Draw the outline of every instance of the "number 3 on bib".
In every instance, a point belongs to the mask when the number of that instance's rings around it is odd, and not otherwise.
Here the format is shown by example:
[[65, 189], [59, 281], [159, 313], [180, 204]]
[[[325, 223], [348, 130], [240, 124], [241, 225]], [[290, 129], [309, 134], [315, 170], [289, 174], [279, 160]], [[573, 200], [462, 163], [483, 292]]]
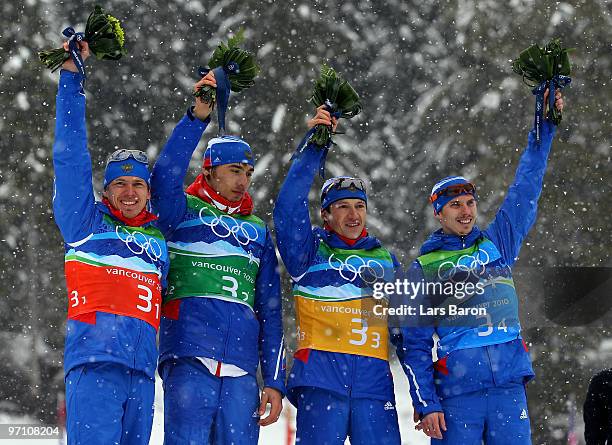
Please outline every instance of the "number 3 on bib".
[[[368, 335], [367, 333], [368, 329], [368, 325], [366, 320], [359, 318], [354, 318], [350, 321], [353, 323], [359, 323], [362, 327], [358, 329], [352, 329], [351, 332], [359, 336], [359, 339], [349, 339], [349, 343], [358, 346], [362, 346], [366, 344], [368, 339]], [[380, 345], [380, 334], [377, 332], [372, 332], [371, 338], [373, 342], [370, 346], [375, 349], [378, 349]]]
[[[487, 313], [486, 315], [480, 315], [475, 318], [479, 319], [482, 318], [486, 320], [484, 324], [480, 325], [479, 328], [485, 328], [485, 331], [478, 331], [478, 336], [483, 337], [488, 336], [493, 333], [494, 329], [494, 325], [490, 314]], [[506, 318], [502, 318], [502, 320], [498, 323], [497, 328], [498, 330], [503, 331], [507, 333], [508, 329], [506, 323]]]
[[[145, 291], [146, 295], [138, 294], [138, 298], [146, 302], [147, 304], [146, 306], [136, 305], [136, 308], [146, 313], [151, 312], [152, 308], [152, 299], [153, 295], [151, 290], [147, 287], [143, 285], [138, 284], [137, 288]], [[159, 319], [159, 303], [155, 303], [156, 309], [156, 319]]]
[[70, 299], [72, 303], [73, 308], [79, 305], [80, 303], [85, 304], [87, 301], [85, 295], [81, 296], [82, 301], [79, 300], [79, 295], [77, 291], [73, 290], [71, 293], [71, 297]]

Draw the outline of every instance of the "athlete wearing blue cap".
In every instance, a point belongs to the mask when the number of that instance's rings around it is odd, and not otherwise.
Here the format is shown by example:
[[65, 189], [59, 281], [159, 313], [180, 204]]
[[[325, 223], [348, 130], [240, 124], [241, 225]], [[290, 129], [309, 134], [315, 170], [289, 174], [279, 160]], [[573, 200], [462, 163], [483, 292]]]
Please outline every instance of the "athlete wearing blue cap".
[[[153, 420], [154, 379], [158, 353], [156, 341], [160, 318], [161, 297], [166, 281], [169, 261], [164, 237], [154, 225], [156, 217], [146, 209], [150, 197], [148, 159], [143, 151], [123, 149], [117, 150], [108, 157], [104, 177], [103, 202], [96, 202], [93, 191], [91, 159], [87, 147], [85, 108], [85, 95], [82, 88], [83, 78], [70, 58], [62, 67], [57, 94], [55, 138], [53, 149], [55, 184], [53, 203], [54, 216], [65, 243], [65, 270], [68, 295], [68, 315], [64, 356], [67, 415], [67, 441], [69, 445], [148, 444]], [[84, 41], [80, 44], [83, 60], [89, 56], [88, 44]]]
[[[251, 147], [239, 137], [225, 136], [212, 138], [207, 145], [200, 173], [192, 184], [183, 192], [183, 183], [191, 157], [210, 119], [210, 106], [196, 97], [196, 104], [177, 125], [155, 165], [152, 173], [153, 207], [159, 214], [159, 225], [166, 237], [171, 258], [168, 292], [165, 296], [161, 323], [159, 373], [164, 382], [164, 444], [258, 444], [259, 427], [277, 421], [282, 408], [285, 373], [280, 284], [276, 254], [270, 233], [264, 222], [253, 214], [253, 202], [248, 192], [255, 164]], [[211, 71], [194, 88], [206, 85], [217, 86]], [[264, 387], [260, 397], [256, 374], [260, 364]], [[270, 414], [263, 416], [269, 403]]]
[[[422, 307], [449, 310], [445, 315], [420, 317], [418, 324], [402, 328], [400, 358], [409, 378], [411, 395], [419, 428], [432, 438], [432, 444], [495, 445], [510, 444], [515, 445], [530, 444], [530, 424], [524, 384], [535, 377], [526, 345], [522, 337], [518, 315], [518, 300], [512, 278], [512, 266], [516, 260], [523, 241], [534, 223], [548, 158], [556, 128], [552, 122], [546, 120], [540, 145], [536, 140], [535, 129], [529, 133], [528, 144], [521, 157], [514, 181], [492, 223], [484, 231], [476, 227], [478, 200], [475, 184], [461, 176], [449, 176], [437, 182], [432, 189], [429, 199], [441, 229], [433, 233], [421, 248], [420, 255], [412, 264], [408, 274], [410, 281], [450, 284], [462, 289], [469, 285], [475, 290], [467, 295], [420, 294], [417, 301]], [[436, 363], [432, 362], [433, 334], [438, 335]], [[561, 94], [557, 91], [555, 106], [560, 110], [564, 107]], [[466, 311], [453, 317], [451, 306]]]
[[[348, 436], [352, 445], [369, 444], [401, 444], [392, 378], [388, 360], [389, 335], [386, 318], [375, 316], [374, 305], [381, 303], [372, 298], [372, 285], [379, 281], [392, 281], [399, 268], [398, 260], [366, 229], [367, 197], [365, 184], [360, 178], [341, 176], [327, 180], [321, 190], [321, 216], [325, 227], [312, 227], [309, 213], [308, 195], [315, 177], [325, 159], [328, 147], [320, 147], [310, 141], [313, 127], [300, 144], [277, 199], [274, 211], [274, 219], [279, 251], [292, 280], [298, 326], [297, 337], [298, 345], [288, 383], [288, 398], [297, 408], [297, 443], [325, 445], [343, 445]], [[321, 106], [308, 126], [335, 124], [335, 119]]]

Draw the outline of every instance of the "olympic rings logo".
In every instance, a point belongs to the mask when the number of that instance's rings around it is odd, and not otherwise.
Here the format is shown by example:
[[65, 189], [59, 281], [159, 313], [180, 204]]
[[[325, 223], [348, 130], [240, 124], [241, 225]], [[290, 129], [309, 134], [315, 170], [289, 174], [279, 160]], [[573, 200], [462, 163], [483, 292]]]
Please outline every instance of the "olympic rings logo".
[[163, 249], [155, 238], [151, 237], [148, 237], [142, 233], [137, 231], [131, 232], [122, 226], [116, 226], [116, 234], [119, 239], [124, 242], [130, 251], [135, 254], [138, 255], [146, 253], [150, 260], [155, 261], [159, 260], [163, 254]]
[[334, 270], [338, 271], [341, 277], [348, 281], [352, 282], [359, 276], [365, 283], [372, 284], [381, 279], [385, 276], [385, 269], [381, 263], [372, 259], [366, 261], [358, 255], [351, 255], [344, 261], [337, 259], [334, 261], [335, 254], [332, 253], [328, 260], [329, 266]]
[[[438, 278], [442, 281], [450, 281], [454, 283], [459, 282], [465, 282], [472, 274], [476, 279], [485, 272], [486, 266], [490, 259], [489, 255], [486, 250], [479, 249], [474, 255], [463, 255], [457, 259], [457, 264], [450, 260], [441, 263], [438, 268]], [[461, 279], [456, 279], [458, 274]]]
[[[239, 222], [230, 215], [224, 214], [217, 216], [209, 209], [206, 207], [202, 207], [199, 212], [199, 217], [202, 223], [207, 226], [210, 227], [214, 234], [221, 238], [227, 238], [231, 235], [242, 246], [248, 245], [249, 243], [258, 239], [258, 232], [256, 227], [252, 224], [246, 221]], [[207, 215], [203, 215], [204, 212], [208, 212], [212, 218], [209, 222], [204, 219]]]

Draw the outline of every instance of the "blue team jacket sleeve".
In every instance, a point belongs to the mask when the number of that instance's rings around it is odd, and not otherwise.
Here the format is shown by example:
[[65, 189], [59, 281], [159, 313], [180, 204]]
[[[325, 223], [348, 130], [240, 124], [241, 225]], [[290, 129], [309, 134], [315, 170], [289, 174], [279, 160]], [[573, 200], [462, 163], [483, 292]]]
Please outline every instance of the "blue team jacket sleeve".
[[92, 172], [91, 159], [87, 147], [86, 121], [85, 114], [85, 95], [82, 89], [82, 74], [61, 70], [56, 101], [56, 114], [55, 137], [53, 148], [54, 182], [53, 208], [55, 220], [65, 241], [70, 244], [82, 240], [91, 234], [96, 213], [92, 182]]
[[[275, 206], [273, 216], [278, 248], [285, 267], [292, 277], [298, 277], [305, 273], [315, 253], [318, 245], [312, 230], [309, 209], [308, 195], [326, 150], [319, 147], [314, 144], [308, 144], [302, 149], [298, 149], [279, 193]], [[307, 133], [305, 141], [314, 129]]]
[[392, 261], [393, 261], [394, 273], [394, 279], [398, 280], [402, 278], [403, 276], [402, 268], [400, 263], [395, 255], [396, 254], [391, 253]]
[[[417, 316], [405, 319], [400, 328], [394, 329], [391, 338], [397, 349], [397, 354], [410, 385], [410, 393], [413, 405], [421, 417], [433, 412], [443, 412], [437, 395], [434, 383], [434, 374], [432, 356], [432, 349], [434, 345], [433, 336], [435, 331], [433, 317]], [[419, 263], [415, 260], [408, 271], [407, 276], [408, 281], [415, 283], [423, 282], [423, 274]], [[420, 292], [410, 305], [416, 308], [418, 315], [420, 306], [428, 307], [429, 303], [426, 296]]]
[[556, 128], [550, 121], [546, 120], [544, 122], [540, 147], [536, 143], [535, 129], [531, 130], [528, 136], [528, 145], [521, 156], [513, 184], [510, 187], [503, 203], [493, 221], [485, 231], [485, 235], [498, 247], [506, 263], [511, 266], [515, 261], [519, 253], [523, 241], [536, 219], [537, 211], [537, 203], [541, 193], [547, 162]]
[[186, 200], [183, 190], [184, 181], [191, 157], [205, 129], [210, 121], [210, 117], [203, 122], [195, 118], [189, 111], [175, 127], [153, 168], [151, 179], [152, 197], [152, 208], [159, 218], [156, 223], [160, 230], [167, 236], [174, 230], [186, 211]]
[[162, 295], [166, 295], [168, 281], [167, 281], [170, 263], [169, 258], [163, 263], [162, 270], [161, 282], [162, 290]]
[[277, 258], [270, 232], [266, 229], [266, 240], [263, 254], [256, 280], [255, 293], [255, 303], [254, 307], [256, 315], [260, 323], [259, 342], [259, 354], [264, 386], [278, 389], [284, 396], [286, 392], [285, 385], [285, 358], [282, 316], [282, 302], [279, 269]]

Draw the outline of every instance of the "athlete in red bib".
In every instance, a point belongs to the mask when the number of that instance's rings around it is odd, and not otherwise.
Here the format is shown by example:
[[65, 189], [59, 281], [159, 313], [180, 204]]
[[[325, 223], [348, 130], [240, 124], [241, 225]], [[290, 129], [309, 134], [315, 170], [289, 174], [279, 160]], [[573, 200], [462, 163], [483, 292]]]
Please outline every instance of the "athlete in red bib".
[[[150, 195], [148, 159], [145, 153], [137, 150], [119, 149], [109, 156], [105, 170], [103, 200], [96, 201], [93, 193], [91, 160], [87, 147], [83, 78], [70, 59], [62, 67], [57, 95], [55, 139], [53, 150], [55, 185], [53, 201], [54, 216], [65, 242], [65, 268], [68, 296], [68, 315], [64, 359], [67, 414], [68, 444], [148, 444], [152, 425], [155, 369], [158, 356], [156, 337], [161, 315], [161, 298], [169, 265], [166, 243], [160, 231], [152, 224], [157, 218], [146, 210]], [[83, 41], [80, 45], [82, 59], [89, 57], [88, 44]]]

